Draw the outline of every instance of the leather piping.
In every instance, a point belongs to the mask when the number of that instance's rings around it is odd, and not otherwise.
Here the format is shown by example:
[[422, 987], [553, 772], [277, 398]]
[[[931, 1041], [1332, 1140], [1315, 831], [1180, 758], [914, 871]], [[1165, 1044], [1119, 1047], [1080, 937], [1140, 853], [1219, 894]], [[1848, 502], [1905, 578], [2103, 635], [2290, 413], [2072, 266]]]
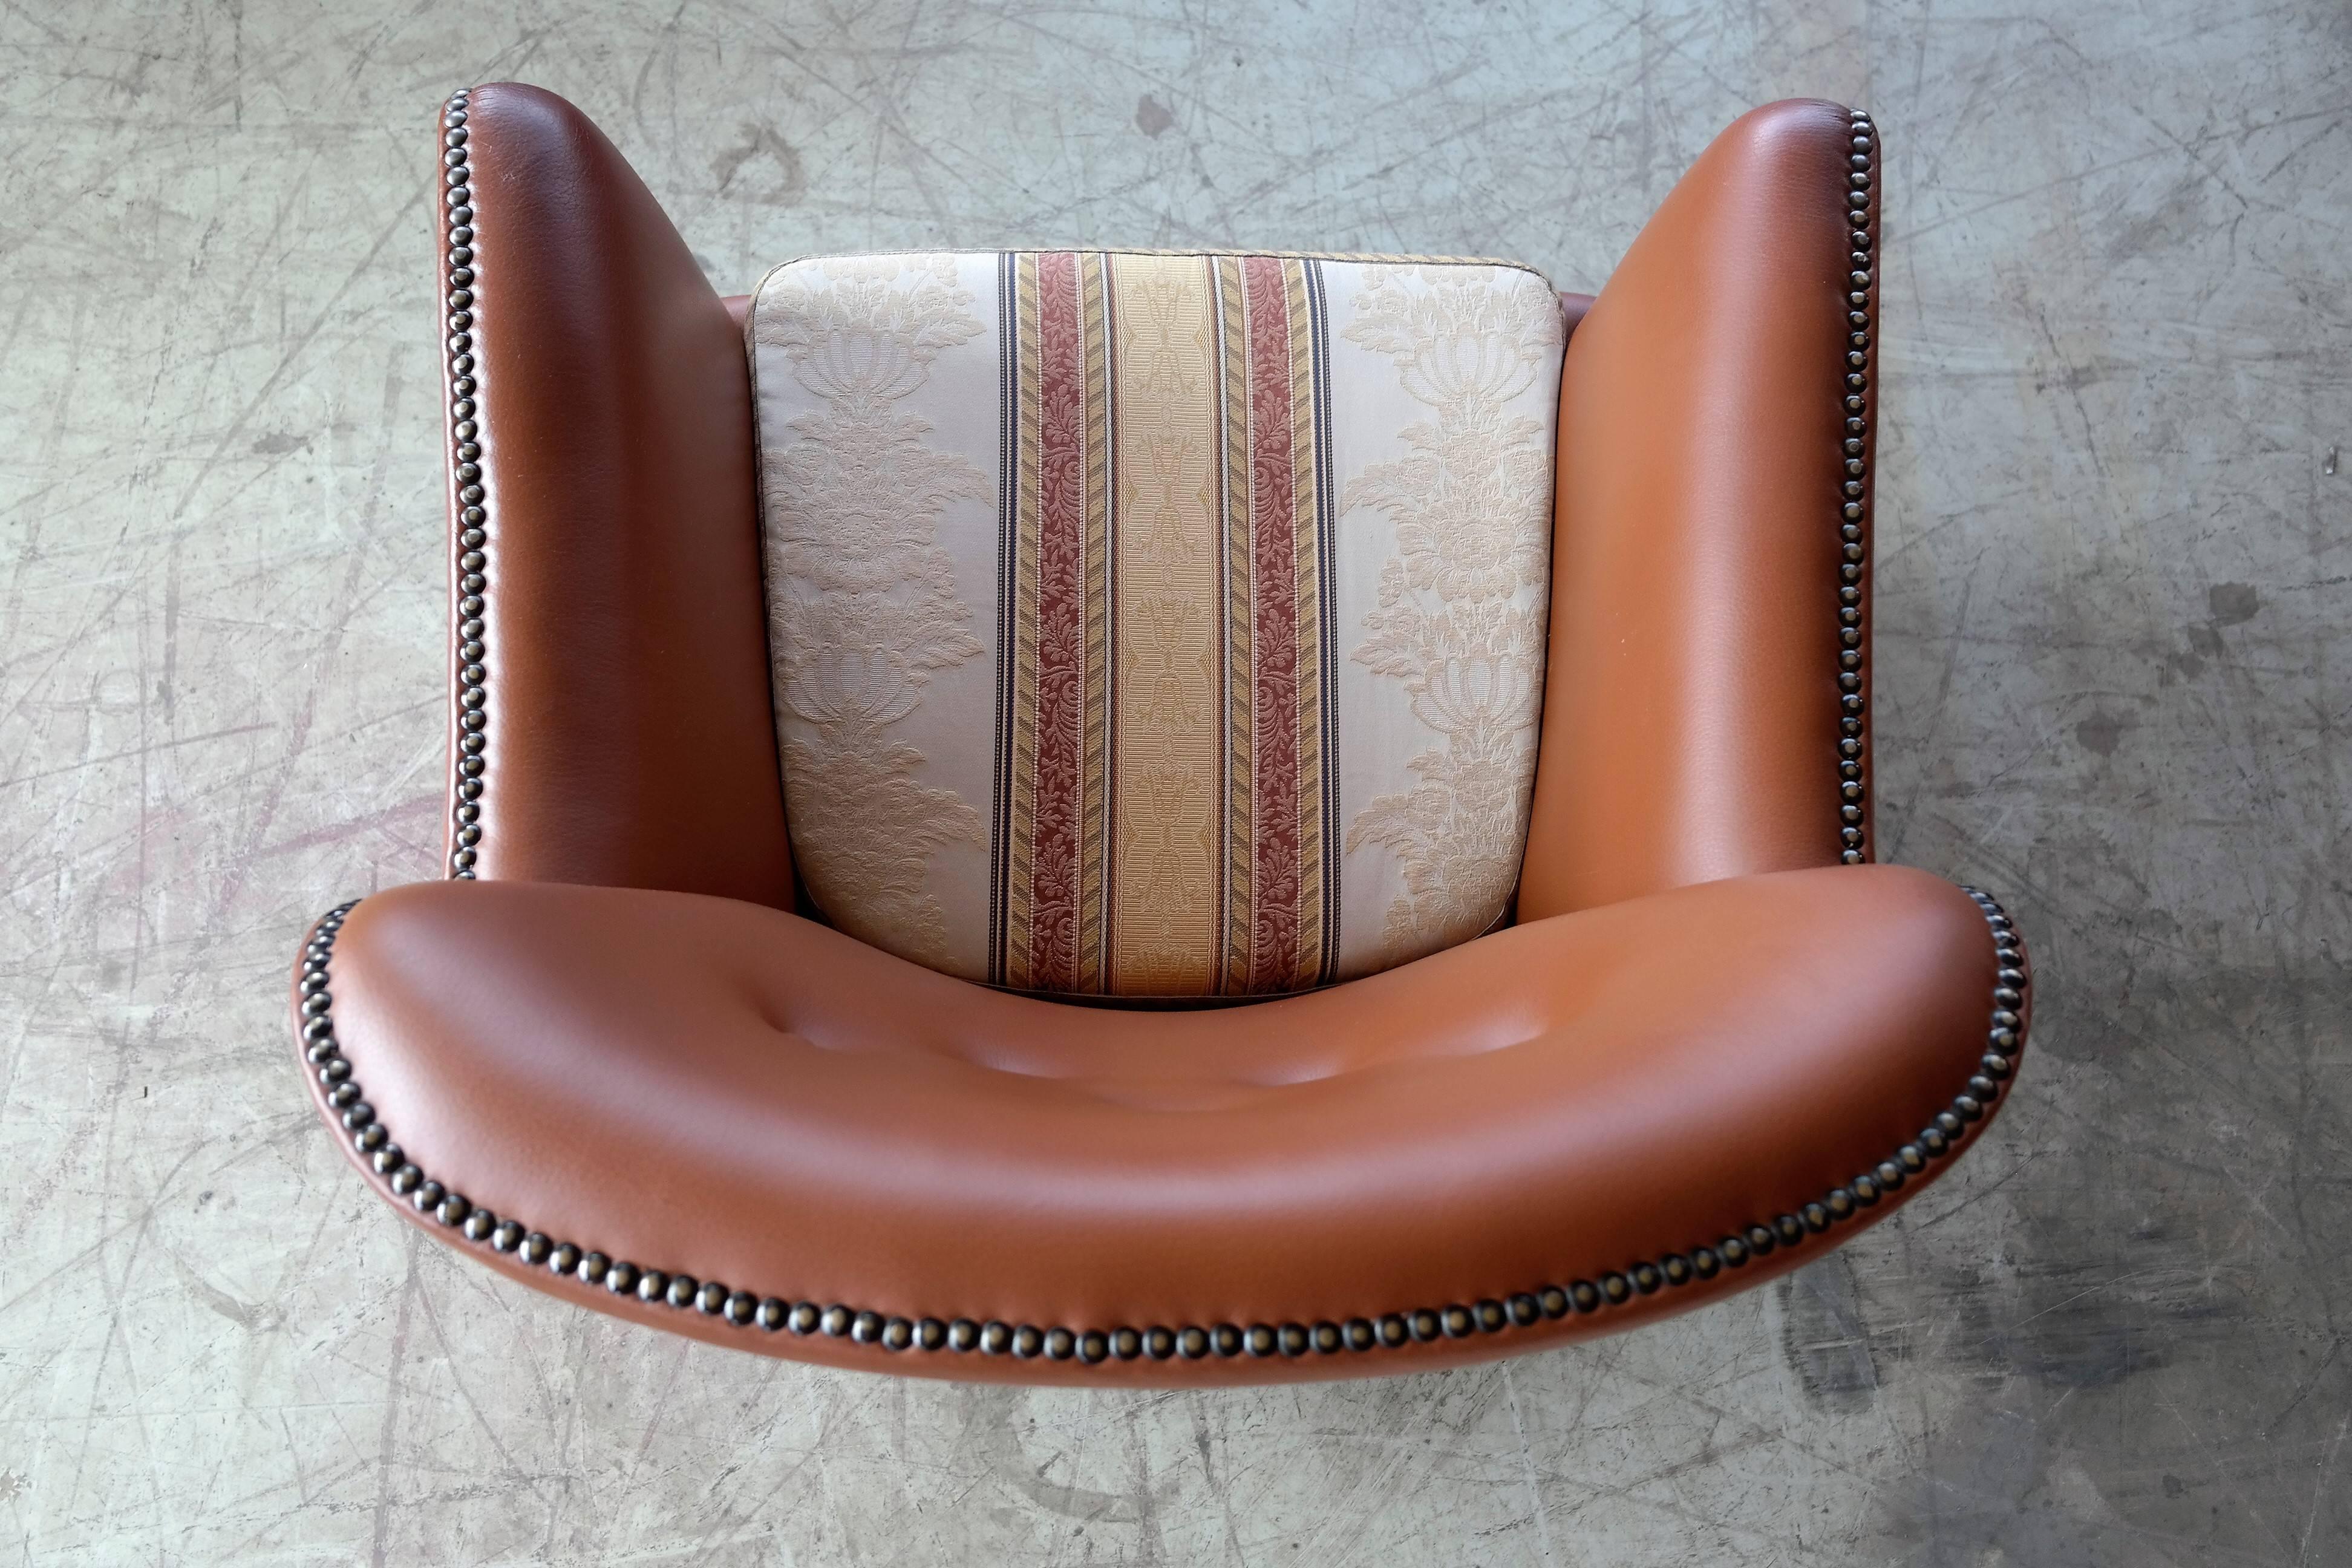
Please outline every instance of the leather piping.
[[844, 1338], [889, 1352], [945, 1350], [1097, 1364], [1118, 1360], [1360, 1353], [1529, 1326], [1575, 1314], [1587, 1315], [1715, 1275], [1832, 1230], [1953, 1153], [1995, 1105], [2016, 1070], [2025, 1028], [2023, 1005], [2030, 981], [2021, 939], [1999, 903], [1972, 887], [1963, 889], [1985, 916], [1998, 961], [1985, 1053], [1979, 1070], [1927, 1128], [1873, 1168], [1815, 1200], [1688, 1253], [1668, 1252], [1601, 1275], [1496, 1297], [1333, 1321], [1096, 1328], [974, 1321], [965, 1317], [899, 1317], [845, 1304], [787, 1300], [614, 1259], [475, 1205], [431, 1177], [394, 1142], [368, 1102], [333, 1033], [329, 970], [337, 933], [358, 900], [338, 906], [318, 923], [306, 945], [298, 993], [307, 1057], [352, 1144], [395, 1192], [466, 1239], [614, 1292], [719, 1318], [736, 1327]]
[[1849, 328], [1843, 399], [1840, 600], [1840, 862], [1862, 864], [1875, 856], [1866, 792], [1868, 769], [1867, 606], [1870, 476], [1874, 415], [1871, 386], [1875, 333], [1874, 247], [1870, 231], [1876, 198], [1880, 135], [1864, 110], [1849, 110], [1851, 164], [1844, 195], [1849, 227]]
[[454, 879], [475, 879], [480, 836], [478, 802], [486, 773], [487, 676], [484, 668], [487, 514], [473, 347], [474, 218], [467, 130], [468, 89], [459, 89], [447, 100], [443, 120], [445, 174], [443, 274], [447, 410], [456, 608], [454, 658], [457, 727], [452, 748], [452, 816], [448, 874]]

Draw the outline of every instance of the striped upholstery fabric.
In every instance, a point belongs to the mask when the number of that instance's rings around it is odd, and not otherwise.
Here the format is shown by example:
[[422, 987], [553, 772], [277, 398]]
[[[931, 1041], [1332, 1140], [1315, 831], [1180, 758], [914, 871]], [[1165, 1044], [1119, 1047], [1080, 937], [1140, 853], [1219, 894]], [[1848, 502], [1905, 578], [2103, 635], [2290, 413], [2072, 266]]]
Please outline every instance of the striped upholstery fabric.
[[1377, 971], [1478, 935], [1505, 912], [1523, 847], [1540, 705], [1562, 318], [1551, 289], [1533, 272], [1495, 264], [1091, 251], [915, 255], [796, 261], [768, 275], [751, 310], [773, 683], [791, 837], [812, 899], [835, 924], [874, 945], [957, 975], [1020, 989], [1144, 996], [1286, 993]]

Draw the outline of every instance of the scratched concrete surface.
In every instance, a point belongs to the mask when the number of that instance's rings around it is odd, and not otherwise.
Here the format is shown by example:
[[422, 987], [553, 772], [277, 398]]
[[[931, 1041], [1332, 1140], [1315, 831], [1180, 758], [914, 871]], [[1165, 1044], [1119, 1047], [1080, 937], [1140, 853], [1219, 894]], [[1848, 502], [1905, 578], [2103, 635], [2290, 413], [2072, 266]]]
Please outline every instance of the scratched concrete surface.
[[[2054, 19], [1950, 4], [1547, 5], [920, 4], [36, 5], [0, 4], [0, 1560], [28, 1563], [1573, 1563], [2308, 1564], [2352, 1562], [2352, 1007], [2346, 891], [2352, 413], [2352, 16], [2339, 5], [2084, 4]], [[302, 923], [336, 900], [436, 873], [443, 756], [444, 573], [428, 216], [436, 104], [456, 84], [515, 76], [580, 101], [638, 164], [723, 286], [813, 249], [1091, 240], [1508, 253], [1596, 286], [1690, 157], [1752, 102], [1813, 92], [1876, 110], [1890, 146], [1877, 708], [1887, 850], [2011, 897], [2043, 964], [2038, 1052], [2000, 1130], [1930, 1197], [1792, 1280], [1633, 1337], [1444, 1376], [1270, 1392], [1151, 1394], [975, 1390], [796, 1370], [572, 1312], [420, 1241], [361, 1190], [303, 1105], [285, 1047], [284, 973]]]

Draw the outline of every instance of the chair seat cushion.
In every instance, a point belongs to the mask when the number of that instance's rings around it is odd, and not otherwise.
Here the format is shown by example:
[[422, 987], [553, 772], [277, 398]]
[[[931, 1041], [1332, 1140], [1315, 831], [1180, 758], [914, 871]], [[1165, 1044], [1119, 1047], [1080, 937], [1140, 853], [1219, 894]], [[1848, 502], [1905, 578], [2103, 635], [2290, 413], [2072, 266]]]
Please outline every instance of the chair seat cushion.
[[1130, 996], [1293, 992], [1384, 969], [1478, 935], [1503, 915], [1521, 862], [1539, 717], [1563, 321], [1557, 295], [1535, 273], [1503, 264], [1124, 252], [898, 255], [795, 261], [768, 275], [750, 313], [774, 696], [790, 835], [810, 895], [833, 924], [874, 946], [950, 974], [1014, 988]]
[[[1956, 889], [1906, 868], [1787, 872], [1709, 884], [1525, 925], [1349, 985], [1218, 1013], [1081, 1009], [941, 977], [789, 913], [696, 895], [548, 884], [427, 883], [373, 895], [350, 914], [301, 1012], [341, 1047], [318, 1091], [324, 1111], [375, 1129], [362, 1169], [403, 1211], [520, 1278], [603, 1308], [755, 1350], [876, 1367], [895, 1345], [938, 1351], [887, 1363], [896, 1370], [960, 1377], [1117, 1376], [1149, 1381], [1362, 1374], [1517, 1349], [1546, 1335], [1604, 1331], [1696, 1302], [1814, 1253], [1916, 1191], [1973, 1134], [1998, 1091], [1982, 1068], [1990, 1009], [2021, 1007], [2013, 937]], [[1022, 1343], [957, 1345], [958, 1324], [1033, 1330]], [[1998, 1049], [2014, 1053], [2021, 1018], [1992, 1013]], [[1207, 1334], [1202, 1358], [1150, 1332]], [[1211, 1341], [1269, 1329], [1227, 1360]]]

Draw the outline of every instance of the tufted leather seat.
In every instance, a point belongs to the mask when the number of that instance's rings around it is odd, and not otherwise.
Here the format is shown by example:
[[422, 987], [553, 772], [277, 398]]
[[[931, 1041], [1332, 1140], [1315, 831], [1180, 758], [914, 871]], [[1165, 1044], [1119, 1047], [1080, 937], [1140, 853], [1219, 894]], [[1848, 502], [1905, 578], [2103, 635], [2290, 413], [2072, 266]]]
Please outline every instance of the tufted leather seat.
[[1990, 898], [1873, 858], [1868, 793], [1868, 565], [1877, 134], [1866, 117], [1811, 101], [1760, 109], [1727, 132], [1676, 189], [1597, 300], [1567, 296], [1544, 704], [1514, 924], [1375, 973], [1247, 1005], [1171, 1008], [1024, 995], [935, 971], [827, 927], [795, 883], [772, 694], [743, 301], [721, 301], [620, 156], [572, 106], [535, 89], [500, 84], [457, 94], [446, 112], [444, 226], [455, 615], [450, 879], [392, 889], [327, 915], [308, 937], [294, 981], [298, 1044], [316, 1103], [368, 1182], [415, 1224], [505, 1273], [572, 1301], [720, 1343], [845, 1366], [960, 1378], [1182, 1385], [1426, 1369], [1626, 1327], [1757, 1282], [1812, 1258], [1920, 1191], [1982, 1131], [2019, 1063], [2031, 989], [2020, 939]]

